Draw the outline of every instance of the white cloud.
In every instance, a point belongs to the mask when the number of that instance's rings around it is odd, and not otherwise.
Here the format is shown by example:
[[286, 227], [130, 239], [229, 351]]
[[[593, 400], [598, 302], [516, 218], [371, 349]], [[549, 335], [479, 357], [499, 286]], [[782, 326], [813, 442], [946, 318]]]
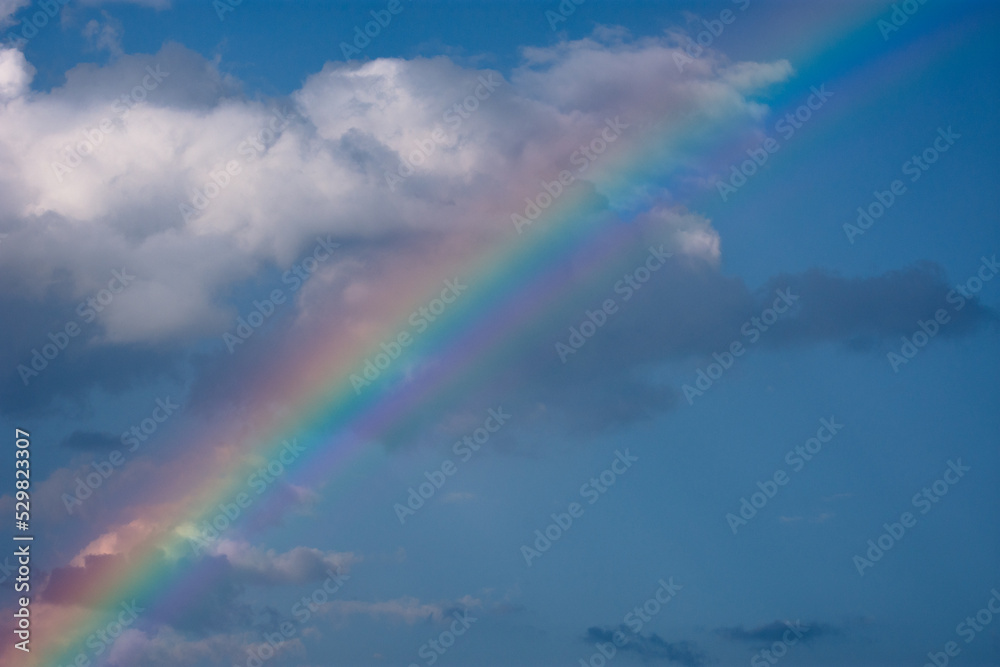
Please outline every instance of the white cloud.
[[102, 10], [102, 20], [92, 19], [84, 26], [82, 33], [89, 41], [93, 49], [106, 50], [113, 56], [117, 57], [123, 55], [123, 51], [121, 43], [123, 28], [121, 22], [111, 17], [107, 12]]
[[374, 602], [353, 600], [333, 600], [321, 606], [324, 611], [342, 616], [359, 615], [394, 618], [410, 625], [424, 620], [439, 623], [446, 621], [452, 611], [470, 610], [482, 607], [482, 601], [467, 595], [457, 600], [446, 602], [426, 603], [412, 597], [403, 597], [391, 600]]
[[[271, 644], [259, 640], [254, 632], [215, 634], [202, 639], [193, 640], [166, 626], [162, 626], [151, 635], [135, 629], [127, 630], [113, 643], [106, 662], [113, 667], [123, 667], [137, 665], [152, 667], [183, 665], [247, 664], [248, 655], [260, 655], [260, 650], [265, 649], [264, 655], [271, 655], [270, 664], [287, 664], [281, 659], [290, 656], [304, 657], [307, 653], [299, 637], [295, 637]], [[274, 649], [273, 653], [267, 651], [267, 647]]]
[[0, 103], [7, 103], [22, 96], [28, 89], [36, 70], [31, 64], [27, 62], [22, 52], [17, 49], [0, 49]]
[[156, 531], [156, 526], [140, 519], [136, 519], [128, 524], [117, 526], [107, 531], [86, 545], [70, 562], [70, 566], [77, 567], [85, 567], [87, 556], [101, 556], [126, 555], [139, 544], [154, 535]]
[[213, 554], [225, 556], [236, 571], [247, 583], [262, 584], [300, 584], [323, 580], [329, 576], [327, 570], [339, 573], [349, 572], [351, 566], [362, 559], [353, 553], [324, 552], [318, 549], [300, 546], [283, 553], [278, 553], [273, 550], [263, 550], [243, 542], [220, 540], [213, 550]]
[[[201, 335], [219, 335], [237, 316], [226, 300], [232, 289], [270, 265], [286, 269], [319, 234], [379, 242], [388, 235], [439, 233], [485, 237], [509, 233], [510, 207], [566, 166], [571, 153], [598, 133], [608, 117], [625, 114], [640, 137], [647, 124], [702, 113], [752, 120], [760, 110], [746, 95], [789, 74], [785, 64], [725, 63], [721, 57], [678, 71], [666, 40], [628, 41], [621, 31], [605, 31], [595, 38], [526, 51], [526, 63], [456, 126], [445, 119], [447, 110], [474, 94], [483, 76], [499, 81], [495, 72], [463, 68], [445, 57], [326, 65], [289, 98], [265, 103], [243, 99], [237, 83], [185, 48], [168, 43], [157, 55], [122, 56], [107, 66], [81, 65], [67, 74], [67, 84], [48, 93], [25, 94], [33, 69], [16, 50], [0, 55], [0, 93], [9, 103], [0, 109], [0, 227], [12, 256], [0, 269], [1, 287], [10, 294], [40, 296], [56, 276], [70, 281], [72, 298], [85, 299], [101, 287], [111, 269], [125, 267], [138, 278], [100, 317], [106, 343], [154, 342]], [[718, 256], [718, 240], [706, 226], [677, 229], [680, 252]], [[422, 143], [435, 149], [393, 193], [386, 185], [386, 171], [393, 171]], [[204, 210], [186, 220], [179, 209], [198, 190], [215, 194], [211, 173], [226, 184]], [[287, 126], [274, 133], [275, 111], [295, 111]], [[70, 165], [67, 147], [86, 153], [67, 174], [57, 164]], [[232, 161], [238, 162], [239, 175], [218, 177]], [[333, 272], [351, 258], [345, 255], [322, 267]], [[150, 90], [150, 71], [165, 72]]]
[[6, 27], [12, 23], [11, 18], [20, 8], [29, 4], [31, 0], [0, 0], [0, 28]]

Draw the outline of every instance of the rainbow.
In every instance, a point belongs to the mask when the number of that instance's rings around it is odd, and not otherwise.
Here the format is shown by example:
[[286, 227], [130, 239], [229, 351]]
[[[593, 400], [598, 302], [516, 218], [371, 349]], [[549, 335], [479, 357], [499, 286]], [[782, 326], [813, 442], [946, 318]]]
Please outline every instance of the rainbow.
[[[551, 304], [575, 287], [564, 269], [569, 258], [584, 253], [595, 274], [635, 242], [631, 222], [645, 207], [638, 186], [661, 184], [687, 167], [673, 155], [699, 153], [705, 168], [721, 175], [732, 161], [734, 138], [722, 119], [694, 118], [679, 124], [666, 122], [643, 136], [633, 137], [603, 158], [597, 186], [608, 202], [603, 211], [579, 188], [569, 188], [538, 222], [517, 235], [511, 226], [509, 240], [455, 266], [437, 267], [384, 305], [400, 324], [387, 330], [385, 339], [406, 328], [405, 317], [439, 289], [442, 278], [460, 276], [469, 283], [469, 292], [396, 360], [390, 370], [416, 364], [418, 379], [401, 383], [398, 373], [387, 373], [358, 393], [349, 379], [379, 349], [377, 343], [349, 346], [316, 336], [310, 345], [278, 350], [281, 372], [261, 374], [251, 388], [277, 409], [260, 416], [235, 435], [221, 425], [200, 435], [192, 448], [214, 453], [176, 494], [183, 500], [161, 504], [149, 521], [162, 529], [131, 554], [123, 567], [107, 568], [75, 593], [84, 602], [60, 637], [43, 637], [30, 655], [33, 664], [72, 665], [81, 651], [97, 662], [85, 639], [114, 617], [93, 610], [114, 610], [128, 600], [156, 600], [158, 614], [178, 613], [213, 574], [204, 559], [177, 573], [176, 562], [190, 551], [194, 527], [211, 523], [222, 505], [246, 490], [246, 479], [258, 463], [278, 456], [288, 439], [296, 439], [304, 452], [290, 467], [288, 479], [308, 485], [334, 482], [379, 462], [364, 456], [372, 439], [403, 426], [416, 410], [434, 409], [463, 394], [475, 380], [515, 356], [533, 327], [545, 321]], [[888, 57], [901, 77], [918, 75], [921, 60], [908, 64], [885, 48], [875, 22], [889, 10], [864, 6], [846, 11], [832, 3], [817, 8], [813, 28], [789, 37], [788, 57], [798, 68], [796, 85], [788, 85], [767, 103], [777, 110], [796, 107], [810, 86], [826, 82], [836, 91], [851, 86], [875, 96], [872, 68], [877, 59]], [[934, 7], [927, 5], [920, 10], [929, 15], [893, 35], [893, 50], [923, 44], [926, 59], [952, 43], [928, 32]], [[718, 195], [713, 186], [690, 200], [692, 209]], [[773, 187], [763, 172], [755, 178], [753, 188]], [[434, 365], [419, 365], [422, 359], [434, 359]]]

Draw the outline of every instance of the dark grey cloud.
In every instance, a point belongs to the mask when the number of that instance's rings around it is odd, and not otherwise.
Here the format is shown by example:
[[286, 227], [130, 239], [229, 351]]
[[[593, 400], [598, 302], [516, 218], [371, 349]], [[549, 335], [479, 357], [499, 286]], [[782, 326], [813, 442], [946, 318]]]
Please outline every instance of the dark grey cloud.
[[589, 627], [584, 640], [589, 644], [613, 642], [613, 636], [618, 632], [623, 633], [628, 641], [616, 649], [620, 652], [631, 653], [648, 662], [676, 663], [688, 667], [700, 667], [707, 664], [707, 658], [694, 642], [686, 641], [668, 642], [656, 633], [643, 634], [631, 632], [627, 626], [622, 625], [617, 628], [611, 627]]
[[[900, 337], [918, 331], [918, 320], [927, 320], [943, 307], [952, 319], [940, 329], [940, 338], [965, 337], [996, 321], [996, 313], [974, 298], [957, 311], [947, 300], [953, 283], [939, 266], [927, 261], [872, 277], [847, 277], [821, 269], [776, 276], [755, 289], [741, 279], [720, 274], [713, 265], [693, 259], [679, 258], [658, 271], [634, 298], [620, 307], [584, 346], [562, 363], [555, 350], [556, 341], [567, 343], [571, 327], [578, 327], [603, 299], [614, 296], [614, 282], [622, 275], [611, 269], [596, 275], [575, 275], [576, 290], [551, 303], [541, 317], [513, 335], [520, 349], [493, 366], [476, 360], [460, 373], [491, 378], [484, 386], [467, 386], [449, 396], [450, 406], [463, 413], [501, 404], [520, 416], [544, 413], [546, 423], [560, 423], [567, 432], [584, 437], [656, 416], [687, 405], [681, 391], [684, 379], [674, 384], [650, 381], [651, 371], [661, 365], [693, 369], [712, 361], [712, 353], [726, 351], [732, 342], [740, 340], [752, 355], [827, 344], [839, 345], [846, 353], [864, 355], [872, 365], [886, 368], [885, 353], [899, 348]], [[750, 345], [740, 329], [774, 303], [777, 289], [798, 297], [791, 309]], [[416, 433], [435, 432], [436, 413], [429, 411], [404, 419], [386, 439], [396, 446]], [[626, 272], [643, 261], [644, 247], [615, 260], [614, 267]], [[572, 269], [566, 267], [567, 280], [573, 280]]]
[[797, 639], [802, 642], [811, 642], [821, 637], [834, 636], [842, 633], [838, 627], [828, 624], [814, 621], [806, 622], [789, 622], [776, 620], [776, 621], [748, 629], [741, 625], [735, 627], [721, 628], [716, 632], [725, 638], [733, 641], [750, 643], [756, 645], [764, 645], [782, 641], [788, 631], [793, 628], [797, 629]]
[[766, 345], [780, 346], [789, 344], [834, 341], [858, 350], [876, 350], [886, 339], [896, 344], [896, 337], [913, 334], [918, 328], [918, 320], [931, 320], [937, 310], [944, 309], [952, 319], [939, 330], [942, 337], [951, 338], [967, 335], [978, 326], [997, 321], [997, 313], [984, 306], [977, 300], [967, 301], [959, 309], [958, 300], [964, 300], [942, 268], [933, 262], [924, 261], [873, 277], [846, 277], [816, 268], [796, 275], [777, 275], [769, 281], [764, 293], [785, 286], [801, 296], [797, 317], [791, 318], [766, 339]]
[[99, 390], [113, 395], [166, 380], [178, 380], [183, 374], [182, 361], [186, 355], [180, 350], [153, 349], [142, 344], [88, 346], [84, 341], [75, 340], [36, 377], [30, 377], [27, 387], [18, 371], [18, 366], [30, 364], [33, 349], [39, 349], [48, 342], [47, 334], [53, 330], [42, 326], [25, 330], [35, 336], [29, 336], [23, 345], [6, 347], [0, 353], [0, 409], [8, 417], [36, 416], [44, 413], [60, 400], [83, 405], [90, 390]]

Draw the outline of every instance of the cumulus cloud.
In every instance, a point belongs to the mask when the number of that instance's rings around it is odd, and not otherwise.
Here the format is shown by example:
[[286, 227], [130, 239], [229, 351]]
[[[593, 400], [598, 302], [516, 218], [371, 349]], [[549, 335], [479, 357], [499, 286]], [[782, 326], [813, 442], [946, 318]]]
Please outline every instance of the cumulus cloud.
[[99, 581], [102, 574], [128, 565], [134, 558], [151, 558], [167, 571], [176, 568], [181, 561], [225, 571], [226, 579], [232, 586], [241, 587], [247, 585], [292, 586], [324, 581], [332, 573], [341, 574], [349, 572], [352, 566], [361, 561], [361, 557], [353, 553], [328, 552], [300, 545], [284, 552], [256, 547], [245, 542], [223, 539], [213, 542], [203, 554], [194, 558], [185, 552], [171, 554], [164, 551], [150, 555], [146, 550], [150, 540], [160, 535], [160, 528], [155, 524], [140, 519], [110, 529], [91, 541], [73, 557], [68, 565], [52, 571], [42, 592], [43, 601], [58, 604], [77, 604], [90, 598], [91, 587]]
[[[327, 64], [286, 99], [250, 100], [240, 92], [240, 83], [185, 47], [167, 42], [157, 54], [122, 55], [106, 66], [82, 64], [67, 72], [65, 85], [44, 93], [29, 91], [33, 69], [18, 50], [5, 50], [0, 64], [0, 221], [8, 258], [0, 267], [0, 306], [35, 312], [0, 355], [3, 368], [23, 366], [54, 328], [76, 319], [77, 306], [104, 289], [112, 270], [131, 272], [136, 279], [87, 325], [83, 335], [38, 382], [27, 388], [22, 375], [5, 371], [0, 390], [16, 409], [96, 386], [113, 391], [177, 366], [176, 351], [227, 329], [239, 313], [232, 297], [264, 275], [286, 271], [320, 236], [342, 242], [342, 252], [323, 266], [309, 289], [323, 288], [326, 304], [393, 287], [376, 278], [388, 263], [427, 266], [430, 252], [443, 265], [485, 249], [490, 240], [509, 238], [511, 207], [567, 166], [569, 156], [621, 113], [635, 128], [635, 138], [666, 118], [676, 122], [700, 113], [753, 122], [752, 93], [789, 75], [782, 64], [713, 62], [679, 72], [670, 57], [675, 49], [667, 39], [631, 41], [618, 31], [600, 31], [592, 38], [525, 53], [525, 63], [506, 81], [495, 71], [463, 67], [444, 57]], [[719, 240], [706, 219], [661, 212], [675, 217], [676, 252], [718, 259]], [[102, 48], [118, 49], [113, 21], [85, 28]], [[337, 335], [370, 334], [378, 320], [360, 311]], [[595, 166], [580, 179], [600, 206], [599, 168]], [[398, 183], [386, 177], [410, 166], [414, 172]], [[567, 78], [584, 70], [588, 75], [570, 85]], [[751, 82], [744, 73], [760, 70]], [[491, 91], [481, 103], [474, 95]]]
[[28, 89], [36, 71], [34, 67], [26, 60], [22, 52], [17, 49], [0, 49], [0, 103], [8, 103], [17, 98], [21, 97]]
[[[111, 342], [156, 341], [179, 334], [204, 331], [227, 313], [223, 297], [232, 286], [269, 264], [288, 265], [307, 239], [321, 232], [372, 238], [388, 232], [462, 230], [490, 211], [497, 215], [520, 180], [534, 184], [540, 175], [549, 176], [545, 156], [565, 156], [602, 126], [607, 116], [626, 108], [637, 122], [680, 110], [745, 111], [744, 89], [710, 74], [680, 74], [669, 60], [669, 49], [654, 43], [609, 51], [590, 41], [569, 46], [552, 67], [523, 69], [512, 84], [501, 84], [479, 111], [456, 129], [442, 119], [449, 106], [470, 96], [484, 76], [500, 81], [495, 72], [465, 69], [444, 58], [328, 64], [288, 100], [263, 104], [238, 97], [234, 83], [181, 47], [170, 45], [154, 56], [126, 56], [107, 68], [82, 65], [67, 75], [67, 86], [5, 108], [0, 141], [0, 154], [11, 167], [0, 172], [0, 187], [11, 194], [0, 210], [0, 220], [23, 258], [8, 267], [11, 291], [35, 293], [60, 270], [74, 282], [76, 296], [84, 297], [104, 267], [130, 265], [143, 268], [135, 286], [100, 320]], [[386, 197], [386, 175], [437, 129], [445, 133], [444, 143], [402, 187], [400, 197]], [[202, 211], [187, 221], [178, 208], [211, 183], [211, 175], [235, 159], [243, 168]], [[8, 98], [22, 95], [31, 71], [18, 51], [7, 51], [2, 62], [2, 89]], [[569, 91], [556, 83], [583, 66], [590, 74]], [[141, 90], [150, 66], [167, 73], [154, 90]], [[296, 114], [281, 131], [270, 131], [275, 112]], [[659, 80], [643, 96], [630, 92], [638, 80]], [[623, 96], [609, 98], [602, 87], [614, 80]], [[111, 132], [94, 131], [108, 118]], [[104, 35], [97, 23], [87, 31]]]
[[738, 114], [758, 115], [763, 107], [746, 96], [788, 78], [792, 72], [790, 63], [784, 60], [768, 63], [731, 63], [716, 51], [684, 67], [678, 67], [677, 58], [686, 58], [682, 49], [669, 40], [651, 38], [630, 40], [625, 33], [599, 30], [594, 37], [560, 43], [552, 47], [523, 49], [528, 64], [515, 76], [515, 82], [533, 95], [565, 112], [608, 113], [612, 111], [627, 112], [638, 120], [662, 116], [681, 117], [696, 113], [723, 117]]
[[247, 543], [221, 539], [213, 548], [213, 553], [225, 557], [241, 581], [249, 584], [282, 585], [301, 584], [325, 580], [331, 571], [338, 574], [348, 572], [351, 566], [361, 560], [353, 553], [324, 552], [318, 549], [300, 546], [280, 554], [271, 549], [266, 551], [252, 546]]
[[158, 526], [154, 523], [140, 519], [136, 519], [126, 524], [117, 526], [105, 532], [86, 545], [70, 562], [71, 567], [86, 568], [88, 557], [119, 556], [125, 556], [158, 532]]

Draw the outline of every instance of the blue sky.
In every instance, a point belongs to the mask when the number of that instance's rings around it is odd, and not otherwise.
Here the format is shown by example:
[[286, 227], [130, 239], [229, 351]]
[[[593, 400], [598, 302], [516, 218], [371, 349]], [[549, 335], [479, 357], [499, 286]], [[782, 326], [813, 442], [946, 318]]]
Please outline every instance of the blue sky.
[[[559, 2], [399, 2], [400, 11], [353, 59], [340, 46], [390, 3], [243, 2], [220, 19], [210, 1], [69, 2], [25, 44], [14, 41], [42, 5], [0, 0], [0, 303], [4, 308], [0, 423], [32, 431], [35, 657], [3, 647], [5, 661], [41, 660], [80, 619], [110, 603], [85, 591], [109, 571], [138, 567], [148, 545], [162, 549], [157, 569], [175, 590], [196, 591], [179, 602], [162, 593], [143, 600], [149, 610], [101, 656], [81, 647], [93, 664], [140, 665], [275, 665], [602, 665], [615, 632], [624, 639], [607, 664], [922, 666], [953, 642], [949, 665], [993, 665], [1000, 659], [1000, 571], [997, 379], [998, 250], [998, 9], [988, 2], [922, 3], [897, 31], [885, 32], [895, 7], [889, 2], [583, 2], [552, 28]], [[271, 414], [296, 414], [297, 368], [353, 362], [407, 325], [404, 314], [430, 302], [462, 266], [470, 286], [428, 335], [378, 392], [401, 387], [419, 397], [413, 411], [371, 429], [353, 457], [339, 458], [340, 433], [317, 432], [305, 421], [287, 436], [328, 444], [269, 487], [262, 504], [205, 551], [175, 552], [170, 539], [198, 530], [185, 501], [254, 462], [254, 428]], [[568, 190], [582, 202], [557, 229], [556, 205], [521, 235], [506, 221], [616, 116], [631, 124]], [[120, 433], [154, 428], [90, 496], [66, 503], [94, 466], [125, 449]], [[609, 297], [619, 306], [564, 364], [552, 349]], [[288, 298], [231, 354], [222, 337], [279, 287]], [[492, 75], [503, 81], [441, 141], [430, 138], [450, 108]], [[450, 323], [494, 326], [495, 348], [456, 363], [469, 339], [445, 333]], [[770, 137], [779, 147], [723, 201], [718, 186]], [[646, 264], [650, 243], [672, 254], [626, 302], [614, 286]], [[239, 167], [208, 205], [188, 218], [177, 209], [235, 160]], [[31, 357], [71, 322], [84, 332], [32, 376]], [[332, 570], [348, 578], [302, 621], [295, 603], [320, 589]], [[844, 230], [899, 180], [892, 202], [862, 235]], [[474, 453], [453, 444], [488, 424], [489, 409], [511, 414]], [[820, 86], [831, 93], [789, 137], [779, 128]], [[394, 188], [384, 178], [427, 140], [439, 145]], [[689, 39], [723, 16], [732, 17], [689, 64], [680, 67]], [[294, 291], [281, 279], [319, 247], [332, 250]], [[99, 146], [75, 166], [64, 152], [108, 118]], [[663, 125], [697, 150], [637, 157], [663, 139]], [[411, 490], [432, 479], [444, 480], [420, 508], [399, 514]], [[289, 118], [256, 148], [244, 140], [268, 126], [276, 110]], [[443, 651], [427, 647], [470, 616], [476, 620]], [[89, 319], [78, 306], [107, 288], [110, 303]], [[513, 242], [524, 254], [501, 255], [498, 282], [484, 285], [497, 252]], [[577, 514], [543, 550], [535, 532]], [[4, 471], [0, 508], [14, 512], [13, 475]], [[0, 601], [8, 612], [18, 603], [7, 580]], [[180, 406], [167, 417], [155, 402], [168, 397]], [[264, 655], [283, 623], [294, 629]], [[914, 179], [913, 156], [933, 158]], [[136, 275], [117, 291], [115, 270]], [[591, 213], [613, 219], [591, 229]]]

